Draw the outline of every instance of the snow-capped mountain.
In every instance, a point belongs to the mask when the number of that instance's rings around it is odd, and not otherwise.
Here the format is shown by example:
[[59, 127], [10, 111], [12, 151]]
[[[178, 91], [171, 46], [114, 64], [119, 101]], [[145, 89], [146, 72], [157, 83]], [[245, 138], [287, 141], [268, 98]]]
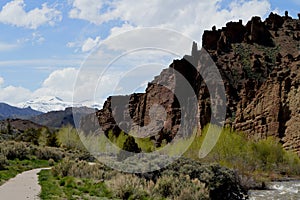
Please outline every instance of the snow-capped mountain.
[[95, 109], [101, 109], [102, 107], [102, 105], [93, 101], [87, 100], [85, 101], [81, 101], [79, 104], [83, 106]]
[[52, 111], [58, 111], [63, 110], [68, 107], [78, 107], [85, 106], [79, 103], [67, 102], [58, 97], [54, 96], [44, 96], [42, 97], [38, 97], [31, 100], [29, 100], [24, 103], [19, 104], [18, 107], [23, 108], [31, 107], [32, 109], [40, 111], [44, 113], [46, 113]]
[[38, 97], [34, 99], [27, 101], [24, 103], [19, 104], [18, 107], [23, 108], [31, 107], [32, 109], [45, 113], [52, 111], [58, 111], [65, 110], [65, 108], [70, 107], [80, 107], [87, 106], [85, 107], [96, 108], [98, 109], [102, 106], [99, 104], [95, 104], [94, 102], [90, 101], [85, 101], [77, 103], [69, 102], [65, 101], [62, 99], [58, 97], [54, 96], [41, 96], [43, 97]]

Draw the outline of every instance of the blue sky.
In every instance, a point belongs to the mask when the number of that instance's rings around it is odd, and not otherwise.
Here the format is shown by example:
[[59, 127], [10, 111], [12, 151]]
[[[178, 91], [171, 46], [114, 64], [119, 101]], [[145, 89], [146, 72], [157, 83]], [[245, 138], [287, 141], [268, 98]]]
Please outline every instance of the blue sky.
[[[165, 0], [142, 1], [124, 0], [119, 1], [97, 0], [43, 0], [39, 1], [33, 0], [1, 0], [0, 7], [0, 101], [6, 102], [15, 105], [38, 96], [49, 95], [55, 95], [67, 101], [71, 101], [75, 78], [82, 64], [95, 47], [108, 40], [113, 36], [128, 30], [144, 27], [155, 27], [172, 29], [200, 43], [202, 31], [215, 25], [219, 27], [229, 20], [243, 19], [243, 21], [249, 20], [252, 15], [259, 15], [264, 17], [272, 11], [282, 14], [287, 9], [294, 18], [300, 10], [300, 0], [247, 0], [241, 1], [223, 0], [202, 1], [188, 0], [184, 1], [178, 0]], [[154, 67], [148, 77], [150, 82], [152, 75], [157, 74], [169, 60], [162, 59], [160, 67]], [[115, 71], [107, 75], [107, 81], [114, 77]], [[99, 101], [103, 101], [109, 92], [105, 92]], [[117, 71], [122, 74], [129, 69], [125, 69]], [[140, 35], [144, 39], [148, 37]], [[128, 41], [121, 41], [125, 44]]]

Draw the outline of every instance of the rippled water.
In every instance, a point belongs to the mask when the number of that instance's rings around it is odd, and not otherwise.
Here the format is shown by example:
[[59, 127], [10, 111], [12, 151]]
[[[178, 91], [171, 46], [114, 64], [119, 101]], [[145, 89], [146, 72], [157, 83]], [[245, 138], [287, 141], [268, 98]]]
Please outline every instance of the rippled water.
[[288, 181], [286, 182], [273, 182], [268, 184], [267, 186], [270, 190], [252, 190], [249, 192], [250, 198], [250, 200], [300, 200], [300, 181]]

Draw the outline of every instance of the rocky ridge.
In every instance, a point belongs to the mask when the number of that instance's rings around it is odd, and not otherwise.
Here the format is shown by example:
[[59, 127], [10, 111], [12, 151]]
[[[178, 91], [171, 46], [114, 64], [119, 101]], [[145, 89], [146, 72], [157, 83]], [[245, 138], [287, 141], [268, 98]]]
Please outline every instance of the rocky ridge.
[[[279, 138], [285, 148], [295, 150], [300, 154], [300, 58], [299, 50], [300, 46], [300, 19], [292, 19], [286, 12], [284, 17], [271, 13], [267, 19], [263, 21], [258, 17], [254, 17], [244, 25], [242, 21], [227, 23], [224, 28], [217, 30], [215, 26], [209, 31], [204, 31], [202, 45], [215, 63], [222, 77], [225, 88], [227, 101], [219, 100], [219, 104], [226, 104], [227, 108], [225, 125], [244, 132], [250, 137], [258, 139], [274, 136]], [[149, 84], [145, 92], [126, 96], [109, 97], [101, 110], [96, 113], [100, 126], [106, 134], [110, 129], [117, 135], [122, 129], [126, 132], [136, 130], [140, 127], [147, 127], [147, 134], [159, 145], [162, 140], [172, 140], [181, 126], [186, 131], [190, 131], [182, 121], [185, 108], [180, 107], [179, 102], [175, 95], [184, 90], [180, 80], [181, 78], [175, 71], [179, 72], [191, 85], [198, 99], [198, 106], [190, 110], [199, 110], [199, 115], [195, 118], [199, 129], [209, 123], [212, 116], [211, 109], [210, 95], [202, 77], [193, 66], [201, 67], [201, 62], [205, 57], [203, 50], [199, 50], [194, 42], [191, 55], [175, 61]], [[160, 105], [165, 109], [157, 109], [155, 113], [151, 111], [153, 105]], [[151, 121], [153, 113], [162, 117]], [[191, 98], [187, 95], [184, 101], [188, 105]], [[159, 133], [154, 136], [151, 132]]]

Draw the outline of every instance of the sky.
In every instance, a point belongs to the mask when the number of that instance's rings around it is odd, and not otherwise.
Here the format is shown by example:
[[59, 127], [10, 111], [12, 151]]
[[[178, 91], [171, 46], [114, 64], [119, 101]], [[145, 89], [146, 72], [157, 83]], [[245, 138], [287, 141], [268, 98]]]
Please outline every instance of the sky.
[[[66, 101], [95, 101], [101, 104], [109, 94], [130, 93], [143, 90], [152, 77], [168, 66], [173, 58], [177, 58], [189, 53], [191, 48], [191, 41], [196, 41], [201, 45], [201, 35], [205, 29], [210, 29], [215, 24], [219, 29], [227, 22], [242, 19], [244, 23], [256, 15], [265, 18], [271, 11], [283, 15], [286, 9], [295, 18], [300, 10], [300, 0], [294, 0], [193, 0], [147, 0], [143, 1], [125, 0], [1, 0], [0, 4], [0, 101], [15, 105], [42, 96], [56, 96]], [[97, 62], [93, 59], [97, 57]]]

